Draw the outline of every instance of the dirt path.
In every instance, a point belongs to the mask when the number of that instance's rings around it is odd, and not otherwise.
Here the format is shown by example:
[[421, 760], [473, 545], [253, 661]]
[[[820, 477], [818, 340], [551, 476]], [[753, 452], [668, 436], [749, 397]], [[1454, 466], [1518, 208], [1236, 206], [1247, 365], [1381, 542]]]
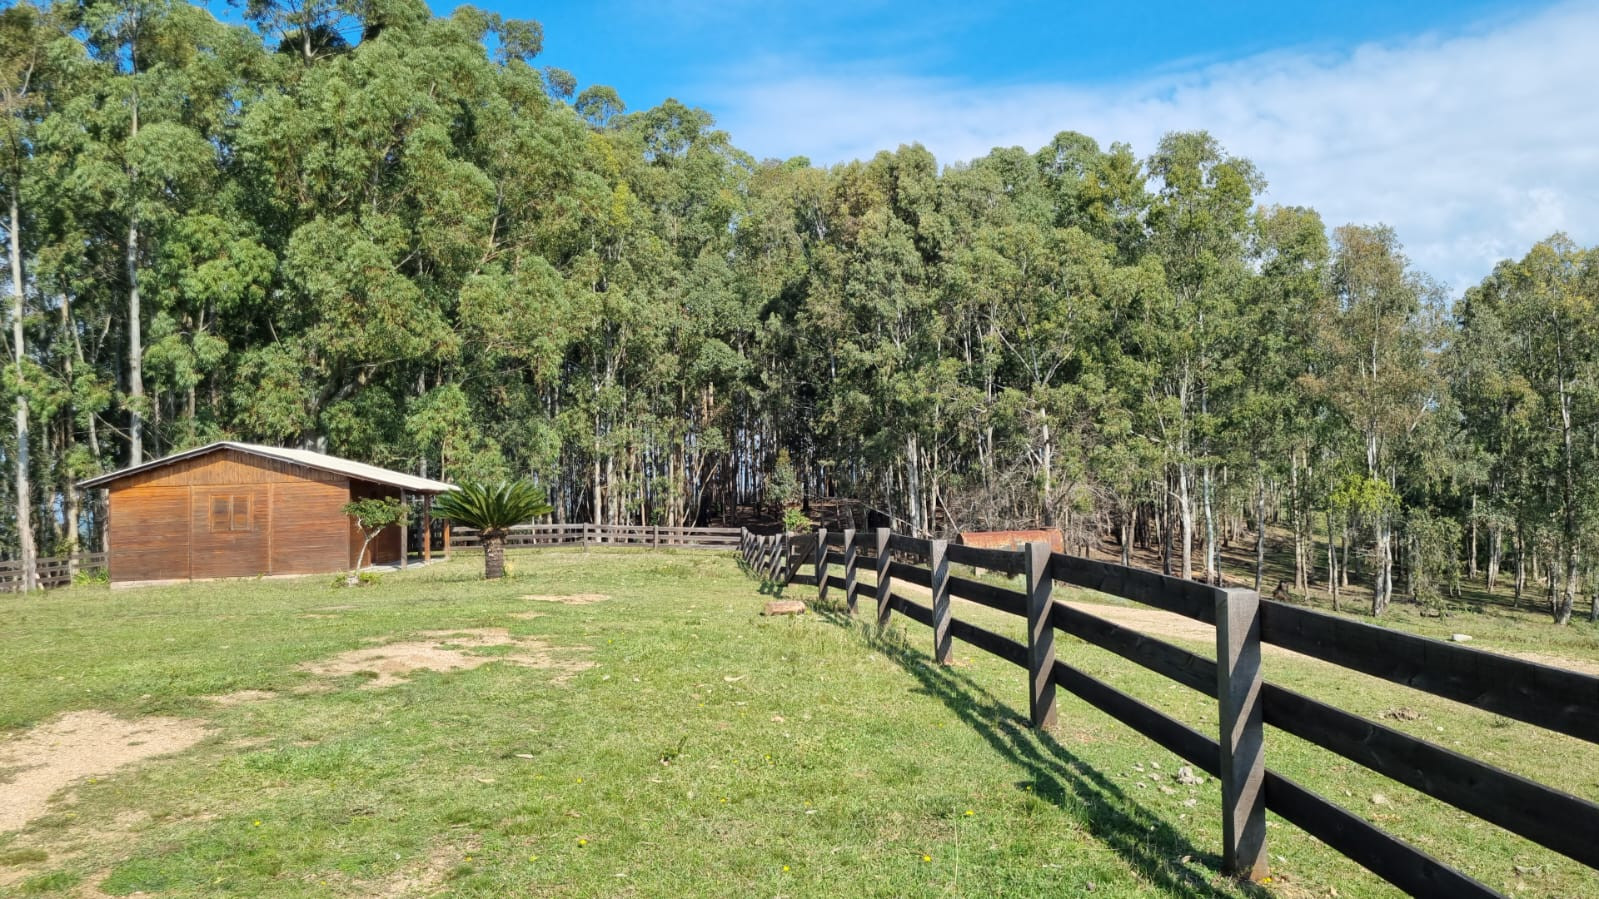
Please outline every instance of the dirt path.
[[[1181, 615], [1153, 608], [1089, 603], [1065, 603], [1071, 607], [1086, 614], [1102, 618], [1152, 636], [1200, 642], [1210, 644], [1215, 638], [1213, 626]], [[1599, 677], [1599, 663], [1572, 659], [1545, 653], [1488, 647], [1476, 647], [1495, 653]], [[1265, 643], [1262, 651], [1268, 656], [1306, 660], [1329, 664], [1297, 652]], [[920, 598], [931, 599], [931, 590], [918, 585], [901, 581], [896, 583], [895, 590], [914, 594]]]
[[[478, 628], [449, 631], [424, 632], [418, 635], [422, 639], [389, 643], [350, 651], [331, 658], [303, 664], [298, 668], [325, 677], [365, 674], [371, 678], [365, 688], [381, 688], [404, 682], [413, 673], [420, 670], [447, 672], [469, 670], [496, 661], [532, 668], [549, 669], [557, 672], [556, 683], [564, 683], [572, 676], [593, 666], [594, 662], [557, 655], [555, 647], [535, 639], [510, 635], [505, 628]], [[511, 651], [498, 655], [477, 654], [471, 650], [507, 646]]]
[[155, 717], [127, 721], [101, 711], [69, 712], [0, 744], [0, 779], [12, 772], [8, 780], [0, 781], [0, 832], [17, 829], [46, 812], [52, 794], [84, 777], [108, 775], [124, 766], [154, 756], [181, 751], [195, 744], [206, 734], [201, 721]]

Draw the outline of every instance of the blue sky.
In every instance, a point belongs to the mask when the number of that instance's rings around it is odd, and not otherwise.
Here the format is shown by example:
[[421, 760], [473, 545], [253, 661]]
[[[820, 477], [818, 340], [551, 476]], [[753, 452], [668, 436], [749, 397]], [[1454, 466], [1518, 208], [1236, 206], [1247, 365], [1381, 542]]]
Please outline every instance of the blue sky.
[[583, 83], [610, 83], [633, 105], [651, 106], [672, 95], [685, 101], [732, 73], [800, 66], [826, 72], [871, 69], [993, 87], [1041, 82], [1104, 83], [1289, 48], [1336, 51], [1367, 42], [1401, 39], [1432, 29], [1457, 29], [1516, 17], [1539, 5], [1473, 0], [1455, 2], [1352, 0], [1336, 3], [1099, 2], [888, 2], [877, 0], [823, 4], [694, 0], [672, 3], [619, 0], [556, 4], [488, 0], [484, 5], [510, 16], [538, 19], [546, 27], [546, 62], [572, 70]]
[[636, 110], [672, 97], [712, 112], [738, 145], [760, 157], [802, 156], [829, 165], [917, 141], [948, 164], [981, 155], [994, 146], [1040, 147], [1058, 130], [1080, 130], [1105, 144], [1121, 140], [1145, 155], [1165, 131], [1206, 128], [1232, 152], [1253, 159], [1271, 182], [1265, 202], [1314, 206], [1330, 224], [1381, 222], [1395, 226], [1415, 264], [1457, 292], [1486, 274], [1497, 259], [1524, 254], [1530, 244], [1562, 229], [1583, 245], [1599, 244], [1599, 117], [1593, 97], [1599, 81], [1599, 1], [1539, 3], [1344, 0], [1340, 3], [1074, 2], [855, 2], [831, 4], [611, 0], [543, 6], [506, 0], [480, 0], [503, 15], [536, 18], [546, 26], [545, 63], [571, 70], [582, 85], [608, 83]]

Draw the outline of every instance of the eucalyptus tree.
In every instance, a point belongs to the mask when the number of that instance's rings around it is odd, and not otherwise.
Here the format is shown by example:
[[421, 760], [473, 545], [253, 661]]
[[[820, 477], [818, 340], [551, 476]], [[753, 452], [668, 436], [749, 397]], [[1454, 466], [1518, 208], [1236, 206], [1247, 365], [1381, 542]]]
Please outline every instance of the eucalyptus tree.
[[1537, 543], [1530, 534], [1548, 532], [1553, 552], [1547, 565], [1552, 617], [1562, 625], [1570, 620], [1585, 561], [1583, 556], [1597, 523], [1592, 511], [1599, 484], [1591, 473], [1596, 462], [1594, 412], [1599, 409], [1599, 360], [1593, 351], [1598, 298], [1594, 290], [1592, 251], [1583, 251], [1562, 234], [1536, 244], [1521, 261], [1502, 263], [1488, 279], [1466, 294], [1459, 311], [1463, 334], [1458, 389], [1471, 433], [1495, 459], [1491, 479], [1508, 489], [1512, 517], [1517, 521], [1518, 593], [1526, 578], [1524, 558]]
[[31, 485], [27, 352], [24, 323], [27, 278], [24, 273], [22, 191], [41, 104], [39, 85], [43, 81], [49, 35], [40, 10], [26, 3], [0, 11], [0, 114], [4, 114], [0, 132], [0, 191], [5, 194], [8, 212], [2, 225], [7, 235], [7, 266], [9, 270], [11, 337], [14, 380], [9, 386], [15, 401], [15, 442], [12, 448], [16, 510], [15, 525], [21, 564], [22, 590], [32, 590], [36, 585], [36, 548], [32, 518], [33, 496]]
[[1236, 456], [1251, 475], [1255, 529], [1255, 589], [1261, 590], [1265, 560], [1269, 480], [1288, 481], [1287, 497], [1294, 542], [1295, 588], [1303, 592], [1308, 586], [1309, 512], [1299, 482], [1312, 438], [1310, 416], [1300, 378], [1312, 371], [1313, 327], [1318, 308], [1324, 304], [1329, 247], [1321, 216], [1307, 208], [1274, 206], [1257, 211], [1250, 253], [1257, 272], [1241, 295], [1239, 340], [1235, 346], [1240, 377], [1236, 401], [1226, 412], [1225, 426], [1237, 442]]
[[1317, 338], [1329, 353], [1328, 368], [1319, 386], [1350, 432], [1359, 437], [1360, 475], [1351, 474], [1340, 490], [1372, 533], [1374, 562], [1372, 614], [1382, 615], [1394, 593], [1394, 529], [1399, 513], [1400, 464], [1407, 441], [1436, 406], [1442, 386], [1437, 362], [1438, 336], [1433, 328], [1442, 296], [1435, 285], [1411, 270], [1391, 227], [1342, 226], [1335, 231], [1330, 283], [1338, 306]]
[[1245, 279], [1244, 252], [1253, 200], [1266, 184], [1250, 161], [1229, 155], [1213, 137], [1204, 132], [1166, 134], [1147, 163], [1150, 176], [1160, 184], [1149, 212], [1150, 246], [1164, 266], [1169, 295], [1142, 324], [1142, 337], [1162, 361], [1157, 417], [1173, 475], [1174, 495], [1181, 524], [1181, 575], [1191, 579], [1196, 487], [1204, 527], [1205, 577], [1217, 576], [1216, 510], [1214, 506], [1215, 424], [1228, 367], [1225, 342], [1233, 333], [1235, 311], [1232, 304]]

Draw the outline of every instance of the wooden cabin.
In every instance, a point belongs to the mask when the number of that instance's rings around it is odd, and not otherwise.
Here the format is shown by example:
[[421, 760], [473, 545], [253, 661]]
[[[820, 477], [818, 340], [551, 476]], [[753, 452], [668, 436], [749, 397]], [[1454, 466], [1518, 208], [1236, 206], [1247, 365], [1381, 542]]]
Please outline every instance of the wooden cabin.
[[[315, 452], [223, 441], [83, 481], [80, 486], [104, 488], [108, 493], [107, 562], [113, 586], [215, 578], [330, 573], [353, 568], [365, 536], [341, 507], [351, 501], [368, 498], [423, 496], [423, 534], [429, 534], [432, 496], [454, 489], [448, 484]], [[406, 528], [390, 527], [374, 539], [363, 565], [405, 561]], [[424, 557], [432, 548], [424, 539]]]

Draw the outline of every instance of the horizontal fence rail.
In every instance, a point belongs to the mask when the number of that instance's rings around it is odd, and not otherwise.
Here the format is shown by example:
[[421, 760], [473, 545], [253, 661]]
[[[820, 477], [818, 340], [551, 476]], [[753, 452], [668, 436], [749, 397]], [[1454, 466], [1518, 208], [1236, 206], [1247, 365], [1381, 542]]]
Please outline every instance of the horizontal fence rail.
[[[40, 558], [36, 562], [37, 587], [45, 589], [70, 585], [77, 574], [104, 571], [107, 563], [106, 552], [90, 552], [61, 557]], [[21, 592], [24, 588], [23, 563], [17, 560], [0, 560], [0, 592]]]
[[[1262, 599], [1252, 590], [1224, 589], [1116, 564], [1053, 553], [1041, 542], [1019, 550], [983, 549], [876, 530], [760, 537], [746, 532], [739, 546], [750, 570], [787, 584], [840, 590], [851, 615], [862, 598], [875, 600], [879, 622], [887, 623], [894, 611], [933, 630], [933, 657], [947, 663], [952, 637], [1030, 671], [1029, 708], [1035, 726], [1054, 721], [1054, 688], [1065, 690], [1219, 779], [1223, 794], [1223, 865], [1230, 873], [1257, 880], [1267, 876], [1264, 811], [1271, 810], [1406, 892], [1420, 896], [1497, 896], [1501, 894], [1266, 766], [1263, 731], [1268, 724], [1565, 856], [1599, 870], [1599, 805], [1263, 680], [1260, 652], [1264, 643], [1599, 744], [1599, 678]], [[1220, 726], [1215, 739], [1053, 657], [1053, 633], [1071, 635], [1217, 700]], [[1056, 582], [1114, 595], [1215, 626], [1216, 661], [1050, 598]], [[949, 597], [963, 599], [1028, 621], [1026, 643], [1002, 636], [952, 616]], [[1026, 578], [1023, 590], [1010, 589], [949, 572], [952, 563]], [[923, 604], [894, 589], [901, 583], [928, 589], [932, 604]], [[875, 572], [875, 584], [857, 582], [860, 571]]]
[[[743, 530], [738, 528], [680, 528], [660, 526], [606, 525], [573, 523], [520, 525], [511, 528], [506, 540], [507, 548], [565, 545], [596, 545], [694, 549], [740, 549]], [[470, 549], [480, 547], [481, 541], [478, 531], [466, 528], [455, 528], [450, 541], [453, 547]]]

